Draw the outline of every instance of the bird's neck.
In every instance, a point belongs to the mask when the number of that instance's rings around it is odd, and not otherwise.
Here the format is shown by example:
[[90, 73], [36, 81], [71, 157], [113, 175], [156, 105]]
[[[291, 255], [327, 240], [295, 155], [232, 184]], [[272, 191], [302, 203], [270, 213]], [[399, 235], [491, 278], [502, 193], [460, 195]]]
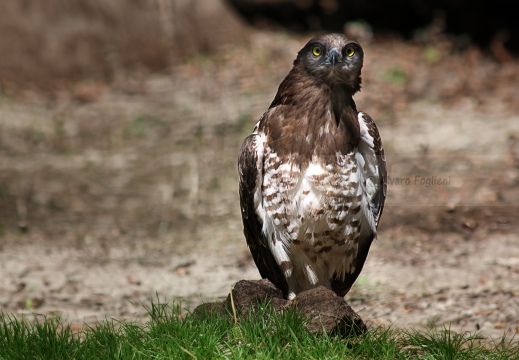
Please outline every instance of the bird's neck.
[[280, 105], [293, 106], [308, 114], [310, 118], [319, 119], [323, 117], [323, 112], [330, 112], [337, 126], [342, 122], [357, 122], [357, 109], [353, 97], [354, 91], [348, 88], [337, 85], [330, 85], [313, 79], [294, 67], [289, 74], [280, 85], [277, 93], [269, 108], [272, 108]]
[[356, 120], [358, 111], [357, 110], [356, 105], [353, 99], [352, 94], [350, 94], [339, 87], [334, 88], [328, 88], [329, 94], [330, 103], [329, 107], [334, 116], [334, 118], [337, 124], [342, 121], [351, 120], [352, 118]]
[[[284, 121], [289, 121], [293, 122], [291, 138], [294, 144], [309, 138], [309, 148], [321, 149], [327, 153], [334, 153], [338, 151], [346, 153], [357, 147], [360, 137], [360, 130], [357, 117], [357, 109], [351, 93], [338, 86], [332, 87], [324, 83], [320, 83], [293, 69], [281, 84], [275, 97], [270, 107], [282, 112]], [[314, 142], [323, 146], [314, 147]]]

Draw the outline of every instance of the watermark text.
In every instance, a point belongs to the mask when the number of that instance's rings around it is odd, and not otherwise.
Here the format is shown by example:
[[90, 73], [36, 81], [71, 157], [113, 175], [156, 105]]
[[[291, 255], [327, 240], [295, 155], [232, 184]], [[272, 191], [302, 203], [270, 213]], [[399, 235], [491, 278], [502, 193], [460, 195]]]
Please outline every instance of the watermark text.
[[437, 186], [451, 186], [451, 176], [423, 176], [417, 175], [415, 176], [393, 177], [388, 176], [387, 183], [391, 186], [411, 186], [409, 185], [418, 186], [428, 187]]

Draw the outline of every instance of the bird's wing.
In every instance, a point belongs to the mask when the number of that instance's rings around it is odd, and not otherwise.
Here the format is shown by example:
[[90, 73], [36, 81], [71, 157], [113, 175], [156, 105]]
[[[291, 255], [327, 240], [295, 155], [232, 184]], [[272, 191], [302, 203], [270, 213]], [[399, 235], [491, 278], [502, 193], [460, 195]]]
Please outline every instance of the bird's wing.
[[267, 278], [282, 291], [285, 297], [288, 295], [288, 286], [286, 280], [269, 247], [267, 236], [262, 230], [263, 222], [262, 190], [263, 174], [264, 135], [255, 133], [246, 138], [242, 145], [238, 161], [239, 179], [239, 188], [241, 212], [244, 229], [244, 234], [254, 260], [262, 278]]
[[387, 171], [384, 151], [379, 133], [375, 123], [368, 114], [361, 112], [358, 115], [361, 137], [359, 147], [359, 151], [364, 157], [366, 173], [366, 191], [369, 199], [371, 212], [373, 216], [375, 231], [383, 211], [384, 203], [386, 198], [387, 186]]
[[364, 191], [367, 198], [367, 202], [362, 208], [362, 215], [361, 220], [363, 225], [361, 228], [360, 239], [357, 250], [354, 271], [348, 274], [343, 279], [337, 278], [331, 279], [331, 287], [339, 296], [343, 296], [348, 292], [360, 273], [367, 257], [371, 244], [377, 233], [376, 229], [381, 216], [386, 196], [387, 182], [387, 173], [384, 152], [378, 130], [374, 122], [369, 115], [361, 112], [358, 115], [361, 139], [358, 147], [357, 159], [362, 170], [362, 176], [365, 187]]

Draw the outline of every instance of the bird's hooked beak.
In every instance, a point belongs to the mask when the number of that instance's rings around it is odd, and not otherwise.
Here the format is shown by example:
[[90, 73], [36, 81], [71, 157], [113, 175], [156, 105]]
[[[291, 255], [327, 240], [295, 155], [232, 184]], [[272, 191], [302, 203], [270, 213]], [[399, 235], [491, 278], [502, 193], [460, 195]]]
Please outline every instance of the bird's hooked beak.
[[334, 48], [330, 50], [328, 54], [327, 61], [328, 62], [333, 66], [335, 66], [340, 60], [340, 55], [337, 49], [335, 48]]

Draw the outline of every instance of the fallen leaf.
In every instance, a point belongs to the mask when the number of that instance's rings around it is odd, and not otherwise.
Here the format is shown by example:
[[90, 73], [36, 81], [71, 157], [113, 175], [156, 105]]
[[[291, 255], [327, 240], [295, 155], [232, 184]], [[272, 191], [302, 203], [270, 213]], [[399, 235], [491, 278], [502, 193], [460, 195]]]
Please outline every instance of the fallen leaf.
[[128, 276], [127, 277], [127, 281], [129, 284], [136, 285], [141, 285], [141, 281], [136, 277], [130, 275]]

